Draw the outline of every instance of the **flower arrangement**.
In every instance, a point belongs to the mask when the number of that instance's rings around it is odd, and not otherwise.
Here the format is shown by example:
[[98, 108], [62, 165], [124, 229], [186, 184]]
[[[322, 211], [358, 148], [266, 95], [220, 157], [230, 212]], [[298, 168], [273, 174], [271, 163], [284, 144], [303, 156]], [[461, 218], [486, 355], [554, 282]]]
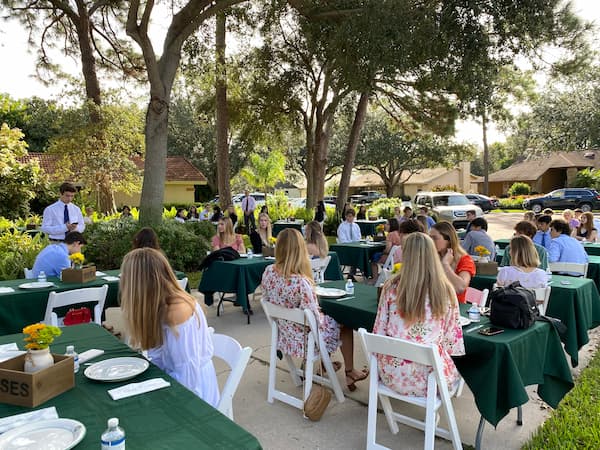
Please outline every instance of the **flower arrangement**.
[[269, 240], [269, 242], [271, 246], [275, 246], [277, 239], [274, 237], [270, 237]]
[[484, 257], [490, 255], [490, 251], [485, 247], [481, 245], [477, 246], [476, 246], [474, 250], [478, 255], [480, 257]]
[[23, 339], [26, 343], [26, 349], [39, 350], [48, 348], [55, 338], [61, 335], [62, 331], [57, 327], [40, 323], [36, 323], [23, 328], [23, 333], [29, 336]]
[[400, 262], [394, 264], [392, 270], [392, 274], [396, 274], [397, 273], [401, 270], [402, 266], [402, 263]]
[[70, 255], [69, 258], [71, 260], [72, 264], [75, 268], [79, 267], [84, 263], [85, 259], [84, 255], [82, 253], [78, 252]]
[[380, 224], [375, 227], [375, 231], [379, 234], [383, 234], [384, 232], [384, 224]]

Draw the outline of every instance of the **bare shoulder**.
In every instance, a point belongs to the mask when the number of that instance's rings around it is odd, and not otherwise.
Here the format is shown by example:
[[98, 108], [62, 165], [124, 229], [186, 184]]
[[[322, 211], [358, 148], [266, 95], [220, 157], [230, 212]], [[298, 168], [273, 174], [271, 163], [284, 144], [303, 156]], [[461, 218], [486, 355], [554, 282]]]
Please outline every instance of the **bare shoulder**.
[[171, 326], [175, 326], [181, 324], [185, 322], [191, 317], [194, 312], [194, 309], [192, 305], [182, 297], [176, 297], [169, 304], [167, 311], [166, 319], [167, 323]]

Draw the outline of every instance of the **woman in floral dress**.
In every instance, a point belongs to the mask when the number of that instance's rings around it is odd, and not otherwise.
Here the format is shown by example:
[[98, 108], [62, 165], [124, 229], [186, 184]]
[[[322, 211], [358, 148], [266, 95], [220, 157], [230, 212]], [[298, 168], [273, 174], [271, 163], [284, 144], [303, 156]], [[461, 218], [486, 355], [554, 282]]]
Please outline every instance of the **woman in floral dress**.
[[[461, 379], [450, 355], [461, 355], [465, 354], [462, 332], [459, 322], [459, 311], [457, 298], [454, 288], [445, 275], [433, 241], [430, 237], [422, 233], [412, 233], [406, 239], [403, 249], [403, 267], [411, 267], [410, 271], [401, 269], [399, 273], [384, 285], [373, 332], [382, 335], [399, 338], [422, 344], [436, 344], [443, 364], [443, 371], [450, 390]], [[379, 379], [388, 387], [403, 395], [425, 396], [427, 392], [427, 380], [431, 369], [421, 364], [385, 355], [378, 355]]]
[[[365, 379], [368, 375], [368, 370], [358, 371], [353, 368], [353, 330], [339, 325], [335, 320], [321, 312], [314, 289], [312, 270], [306, 245], [302, 236], [296, 229], [288, 228], [283, 230], [278, 234], [275, 252], [275, 264], [267, 267], [262, 278], [262, 285], [263, 299], [277, 305], [292, 308], [310, 309], [314, 314], [319, 326], [319, 331], [325, 343], [327, 352], [331, 354], [341, 345], [341, 350], [344, 361], [347, 387], [352, 391], [356, 390], [355, 382]], [[278, 320], [278, 336], [277, 349], [290, 356], [304, 358], [304, 348], [305, 334], [302, 326], [285, 320]], [[337, 371], [341, 365], [334, 363]]]

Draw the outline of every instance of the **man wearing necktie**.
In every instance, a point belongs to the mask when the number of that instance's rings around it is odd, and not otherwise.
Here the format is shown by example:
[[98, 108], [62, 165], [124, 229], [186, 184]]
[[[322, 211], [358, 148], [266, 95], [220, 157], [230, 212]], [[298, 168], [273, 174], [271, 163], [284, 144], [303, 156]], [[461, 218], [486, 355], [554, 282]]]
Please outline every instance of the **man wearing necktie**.
[[550, 248], [552, 239], [549, 228], [550, 222], [552, 221], [552, 217], [548, 215], [541, 215], [537, 220], [537, 226], [538, 230], [533, 238], [533, 242], [544, 247], [547, 251]]
[[49, 206], [44, 209], [41, 230], [48, 235], [51, 241], [59, 242], [63, 242], [67, 233], [73, 231], [83, 232], [85, 228], [82, 212], [79, 207], [73, 204], [72, 202], [77, 191], [73, 184], [66, 182], [60, 186], [60, 197], [58, 201]]
[[248, 190], [245, 190], [245, 195], [242, 200], [241, 205], [244, 216], [244, 220], [246, 232], [249, 236], [252, 230], [256, 228], [254, 212], [256, 207], [256, 203], [255, 199], [251, 196]]

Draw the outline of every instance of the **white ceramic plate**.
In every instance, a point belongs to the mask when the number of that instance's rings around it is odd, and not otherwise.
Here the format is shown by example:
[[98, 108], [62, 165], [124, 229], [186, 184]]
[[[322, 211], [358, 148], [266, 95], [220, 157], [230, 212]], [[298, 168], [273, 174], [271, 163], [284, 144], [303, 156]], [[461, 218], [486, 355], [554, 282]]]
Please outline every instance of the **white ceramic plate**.
[[468, 325], [471, 324], [471, 320], [465, 317], [461, 316], [459, 316], [459, 324], [463, 327]]
[[0, 436], [0, 448], [7, 450], [25, 450], [23, 449], [49, 450], [70, 449], [74, 447], [85, 437], [86, 429], [82, 423], [76, 420], [59, 418], [61, 419], [42, 420], [18, 427], [8, 431]]
[[347, 295], [346, 291], [344, 290], [333, 288], [327, 288], [319, 286], [316, 286], [315, 289], [316, 294], [321, 297], [328, 298], [338, 298]]
[[19, 288], [26, 289], [35, 289], [46, 288], [54, 286], [54, 283], [50, 282], [28, 282], [30, 283], [26, 283], [19, 285]]
[[84, 374], [87, 378], [97, 381], [106, 382], [117, 382], [131, 379], [147, 370], [149, 366], [149, 362], [143, 358], [131, 357], [120, 357], [101, 361], [90, 366], [85, 369]]

